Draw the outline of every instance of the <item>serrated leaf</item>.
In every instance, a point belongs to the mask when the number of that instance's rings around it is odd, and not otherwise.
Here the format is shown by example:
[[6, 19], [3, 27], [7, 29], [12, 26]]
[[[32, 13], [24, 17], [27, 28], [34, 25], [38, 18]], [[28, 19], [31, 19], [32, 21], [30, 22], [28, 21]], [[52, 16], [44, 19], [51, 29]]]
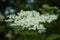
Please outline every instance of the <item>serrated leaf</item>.
[[60, 37], [60, 35], [56, 34], [50, 34], [52, 35], [48, 36], [46, 40], [52, 40], [56, 39]]

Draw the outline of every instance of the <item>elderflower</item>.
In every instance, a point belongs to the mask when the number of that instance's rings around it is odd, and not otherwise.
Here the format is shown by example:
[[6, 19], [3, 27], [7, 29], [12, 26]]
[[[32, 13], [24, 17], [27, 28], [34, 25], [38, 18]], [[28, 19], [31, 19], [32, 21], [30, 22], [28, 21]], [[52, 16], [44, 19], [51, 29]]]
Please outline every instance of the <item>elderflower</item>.
[[[9, 15], [7, 16], [10, 19], [6, 20], [6, 23], [7, 21], [9, 22], [10, 20], [11, 22], [14, 21], [13, 23], [10, 24], [10, 26], [22, 26], [23, 31], [25, 28], [28, 28], [28, 30], [36, 30], [37, 29], [39, 33], [41, 33], [44, 32], [46, 29], [43, 24], [40, 23], [46, 23], [46, 22], [51, 23], [52, 21], [57, 19], [58, 15], [55, 15], [55, 14], [48, 14], [47, 12], [46, 14], [42, 14], [41, 16], [39, 12], [33, 10], [33, 11], [23, 11], [22, 9], [19, 13], [17, 13], [17, 15], [14, 14], [13, 15]], [[17, 15], [18, 15], [18, 16]]]

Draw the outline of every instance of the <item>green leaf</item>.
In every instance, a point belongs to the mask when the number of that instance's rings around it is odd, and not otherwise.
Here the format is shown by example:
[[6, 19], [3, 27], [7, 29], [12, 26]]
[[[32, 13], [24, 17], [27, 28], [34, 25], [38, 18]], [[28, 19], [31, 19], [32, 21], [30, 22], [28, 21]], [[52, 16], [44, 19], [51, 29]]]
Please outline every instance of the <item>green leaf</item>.
[[60, 35], [56, 34], [50, 34], [52, 35], [48, 36], [46, 40], [52, 40], [56, 39], [60, 37]]
[[2, 32], [6, 29], [5, 28], [4, 26], [0, 26], [0, 32]]

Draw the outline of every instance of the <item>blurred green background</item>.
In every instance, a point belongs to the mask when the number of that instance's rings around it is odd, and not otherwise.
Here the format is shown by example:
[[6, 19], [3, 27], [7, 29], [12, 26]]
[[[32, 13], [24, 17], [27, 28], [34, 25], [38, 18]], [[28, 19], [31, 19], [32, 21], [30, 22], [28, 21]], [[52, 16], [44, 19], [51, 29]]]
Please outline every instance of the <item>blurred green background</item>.
[[[0, 0], [0, 40], [60, 40], [60, 0]], [[19, 13], [20, 11], [21, 10], [34, 10], [38, 11], [42, 14], [45, 14], [47, 12], [51, 14], [58, 14], [58, 19], [50, 23], [46, 23], [45, 25], [47, 29], [46, 31], [48, 32], [40, 34], [35, 31], [28, 31], [24, 30], [23, 32], [16, 33], [13, 28], [9, 27], [5, 21], [3, 20], [5, 19], [7, 15], [15, 13], [16, 15], [18, 11]], [[6, 37], [6, 35], [9, 35], [9, 37]], [[16, 29], [18, 29], [17, 27]], [[45, 5], [44, 6], [44, 4], [45, 4]], [[12, 10], [12, 11], [11, 12], [11, 10]], [[30, 34], [30, 32], [31, 32], [31, 33]]]

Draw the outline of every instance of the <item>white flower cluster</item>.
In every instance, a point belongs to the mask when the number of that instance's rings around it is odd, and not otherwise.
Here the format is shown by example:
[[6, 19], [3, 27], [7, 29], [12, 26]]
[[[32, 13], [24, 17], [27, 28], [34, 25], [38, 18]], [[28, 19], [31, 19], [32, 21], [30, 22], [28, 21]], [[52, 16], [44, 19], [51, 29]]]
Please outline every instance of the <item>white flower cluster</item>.
[[[23, 30], [24, 28], [28, 28], [30, 31], [31, 29], [34, 30], [38, 29], [37, 30], [41, 30], [45, 31], [46, 28], [45, 28], [43, 24], [40, 23], [44, 22], [42, 23], [48, 22], [48, 23], [52, 22], [52, 21], [57, 19], [58, 15], [53, 15], [55, 14], [51, 15], [47, 14], [49, 13], [41, 15], [40, 14], [40, 13], [36, 11], [25, 11], [21, 10], [20, 13], [16, 13], [18, 14], [18, 16], [14, 14], [12, 15], [10, 15], [6, 16], [10, 19], [4, 21], [9, 22], [15, 21], [9, 25], [12, 26], [22, 26]], [[41, 32], [42, 31], [40, 31], [40, 32]]]

